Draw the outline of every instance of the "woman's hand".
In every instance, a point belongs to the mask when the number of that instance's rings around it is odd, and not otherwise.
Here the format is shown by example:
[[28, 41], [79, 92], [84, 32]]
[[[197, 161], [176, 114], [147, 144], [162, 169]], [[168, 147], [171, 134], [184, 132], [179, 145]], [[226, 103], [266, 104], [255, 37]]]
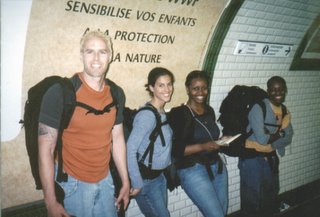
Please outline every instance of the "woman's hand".
[[204, 151], [209, 151], [207, 152], [214, 151], [215, 151], [219, 149], [220, 147], [218, 144], [213, 141], [210, 141], [203, 144]]
[[191, 145], [187, 145], [185, 149], [184, 156], [189, 156], [193, 154], [205, 152], [209, 152], [218, 150], [221, 147], [218, 144], [213, 141], [208, 141], [210, 142], [195, 144]]
[[134, 197], [135, 196], [141, 192], [141, 188], [136, 189], [132, 188], [130, 190], [130, 196]]

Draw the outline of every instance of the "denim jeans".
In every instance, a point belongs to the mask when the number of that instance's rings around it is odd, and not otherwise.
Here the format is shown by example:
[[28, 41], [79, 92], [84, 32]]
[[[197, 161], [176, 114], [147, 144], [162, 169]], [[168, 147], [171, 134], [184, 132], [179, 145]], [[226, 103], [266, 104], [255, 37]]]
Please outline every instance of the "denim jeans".
[[268, 161], [263, 157], [258, 157], [250, 159], [239, 159], [238, 167], [240, 171], [240, 187], [241, 209], [244, 215], [250, 217], [257, 216], [266, 217], [272, 216], [277, 209], [277, 197], [279, 190], [279, 180], [278, 173], [273, 171], [272, 170]]
[[117, 213], [115, 205], [114, 191], [114, 187], [112, 177], [110, 172], [107, 177], [100, 181], [96, 183], [89, 183], [80, 181], [69, 175], [68, 176], [68, 181], [59, 183], [63, 189], [65, 193], [64, 205], [67, 212], [71, 215], [78, 217], [117, 217]]
[[205, 217], [223, 217], [227, 214], [228, 200], [228, 178], [226, 166], [222, 162], [223, 166], [223, 169], [221, 174], [218, 173], [218, 163], [213, 163], [210, 167], [215, 178], [210, 179], [208, 172], [205, 166], [201, 164], [196, 163], [194, 166], [178, 170], [178, 173], [182, 187], [186, 193], [201, 212]]
[[143, 187], [141, 191], [138, 195], [135, 196], [135, 199], [142, 213], [147, 217], [168, 217], [171, 215], [170, 214], [167, 207], [168, 203], [168, 194], [166, 184], [166, 180], [163, 174], [163, 172], [161, 175], [154, 179], [147, 179], [143, 180]]

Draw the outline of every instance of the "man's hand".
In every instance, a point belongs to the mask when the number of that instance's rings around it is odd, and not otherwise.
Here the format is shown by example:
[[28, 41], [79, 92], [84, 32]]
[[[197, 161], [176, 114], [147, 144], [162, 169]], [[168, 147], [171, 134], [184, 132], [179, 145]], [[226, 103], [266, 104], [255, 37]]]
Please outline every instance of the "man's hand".
[[61, 204], [57, 202], [55, 202], [51, 203], [52, 204], [46, 206], [47, 208], [48, 213], [48, 217], [70, 217]]
[[119, 210], [121, 206], [121, 203], [123, 203], [124, 210], [125, 209], [126, 209], [129, 203], [129, 186], [128, 184], [124, 184], [124, 186], [123, 184], [120, 190], [119, 195], [116, 199], [116, 206], [117, 210]]
[[271, 147], [271, 144], [266, 144], [262, 145], [255, 141], [249, 140], [247, 139], [245, 143], [245, 147], [247, 148], [254, 149], [259, 152], [269, 153], [273, 151], [275, 150]]

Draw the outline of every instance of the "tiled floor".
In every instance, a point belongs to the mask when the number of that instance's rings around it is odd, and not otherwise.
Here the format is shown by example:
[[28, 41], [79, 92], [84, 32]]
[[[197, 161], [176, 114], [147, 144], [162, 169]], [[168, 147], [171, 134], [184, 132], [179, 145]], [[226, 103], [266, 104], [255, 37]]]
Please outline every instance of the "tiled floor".
[[[288, 209], [274, 216], [275, 217], [319, 217], [320, 215], [320, 195], [312, 200], [306, 201], [303, 203], [293, 206], [292, 206]], [[43, 204], [38, 204], [23, 210], [19, 210], [8, 212], [2, 212], [2, 217], [46, 217], [45, 210]], [[241, 217], [241, 215], [236, 213], [232, 214], [227, 217]]]
[[319, 217], [320, 215], [320, 195], [317, 197], [310, 201], [307, 201], [296, 206], [291, 207], [287, 210], [283, 212], [278, 215], [275, 216], [278, 217]]
[[[297, 205], [291, 206], [287, 209], [273, 216], [276, 217], [319, 217], [320, 215], [320, 194], [318, 197], [311, 200], [309, 200]], [[228, 216], [229, 217], [244, 217], [239, 213], [234, 213]]]
[[[280, 199], [291, 206], [287, 209], [277, 214], [273, 217], [320, 217], [320, 180], [314, 182], [289, 192], [280, 195]], [[38, 201], [30, 205], [20, 206], [15, 208], [11, 208], [2, 210], [2, 217], [46, 217], [46, 211], [44, 205], [42, 201]], [[227, 216], [229, 217], [243, 217], [238, 213], [234, 213]]]
[[[289, 192], [286, 192], [280, 195], [280, 201], [283, 201], [291, 206], [289, 208], [275, 215], [274, 217], [320, 217], [320, 180], [315, 181], [306, 185], [293, 190]], [[227, 217], [243, 217], [239, 212], [230, 215]]]

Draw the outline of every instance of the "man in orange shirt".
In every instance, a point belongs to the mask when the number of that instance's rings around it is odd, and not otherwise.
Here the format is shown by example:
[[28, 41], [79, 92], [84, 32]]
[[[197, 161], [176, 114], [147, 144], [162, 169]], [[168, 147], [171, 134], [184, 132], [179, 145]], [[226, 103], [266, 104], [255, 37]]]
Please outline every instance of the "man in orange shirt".
[[[90, 112], [84, 107], [76, 106], [68, 127], [63, 131], [62, 140], [63, 171], [68, 175], [67, 181], [58, 183], [64, 191], [65, 197], [63, 201], [64, 206], [57, 202], [57, 196], [55, 192], [55, 177], [57, 173], [56, 160], [54, 156], [62, 113], [62, 93], [60, 85], [55, 85], [50, 88], [43, 98], [39, 119], [38, 139], [39, 143], [39, 169], [45, 201], [49, 217], [73, 216], [82, 217], [117, 216], [117, 210], [122, 202], [126, 209], [129, 201], [129, 181], [127, 172], [126, 151], [122, 122], [123, 118], [122, 114], [125, 98], [123, 90], [111, 81], [105, 78], [109, 65], [112, 60], [112, 46], [110, 37], [99, 31], [92, 31], [86, 33], [80, 41], [81, 46], [80, 53], [84, 68], [82, 72], [76, 74], [70, 79], [76, 91], [76, 100], [91, 107], [100, 112], [96, 113]], [[122, 182], [122, 186], [118, 197], [114, 199], [114, 189], [113, 180], [109, 168], [109, 164], [111, 157], [111, 152]], [[117, 100], [117, 106], [112, 103]], [[103, 109], [109, 105], [110, 109]], [[114, 93], [117, 99], [113, 99]]]

